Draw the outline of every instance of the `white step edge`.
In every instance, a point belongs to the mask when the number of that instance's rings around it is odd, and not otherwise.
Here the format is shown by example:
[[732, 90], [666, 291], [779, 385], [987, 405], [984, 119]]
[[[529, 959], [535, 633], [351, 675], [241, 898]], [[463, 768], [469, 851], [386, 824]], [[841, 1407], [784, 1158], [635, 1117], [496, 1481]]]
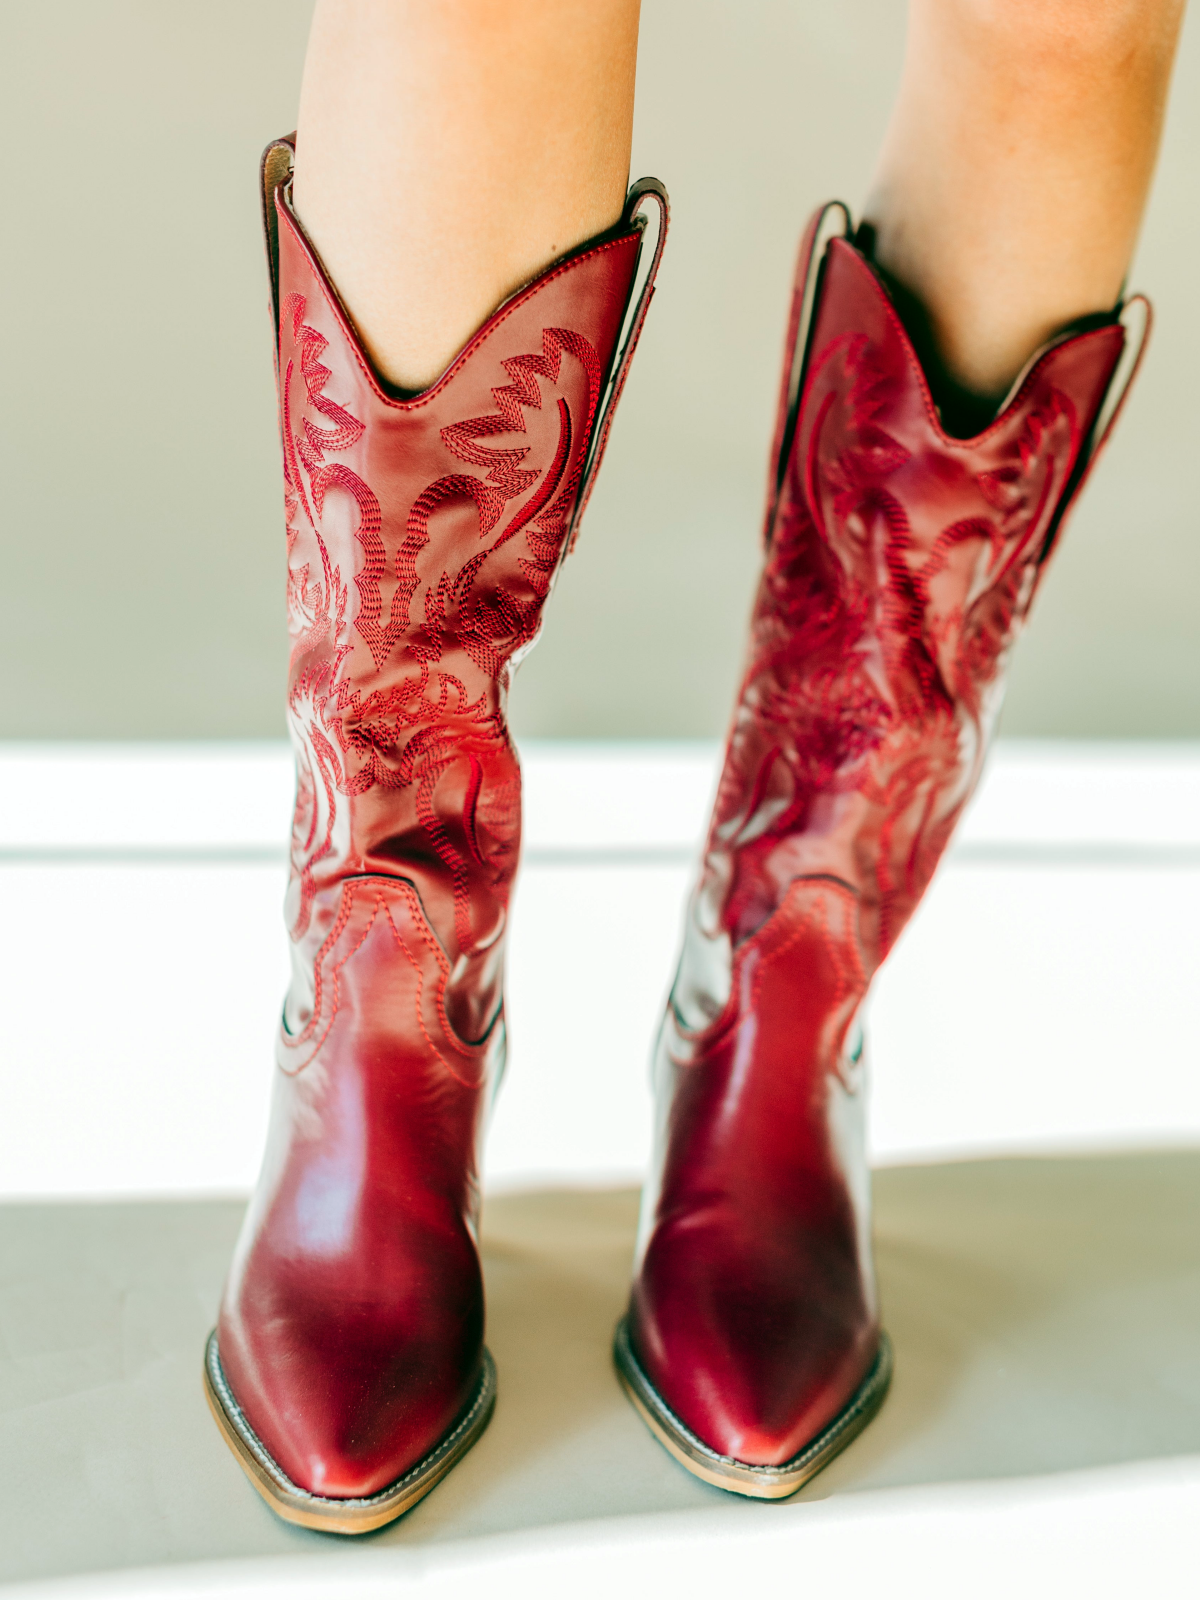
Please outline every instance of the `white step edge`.
[[[0, 860], [105, 857], [282, 860], [287, 840], [294, 781], [291, 753], [285, 741], [241, 743], [141, 744], [0, 743]], [[952, 847], [960, 857], [1039, 859], [1200, 858], [1200, 743], [1031, 741], [999, 741], [979, 789]], [[527, 741], [522, 748], [525, 783], [524, 848], [528, 859], [552, 859], [561, 854], [690, 859], [699, 846], [711, 802], [721, 746], [711, 741]]]

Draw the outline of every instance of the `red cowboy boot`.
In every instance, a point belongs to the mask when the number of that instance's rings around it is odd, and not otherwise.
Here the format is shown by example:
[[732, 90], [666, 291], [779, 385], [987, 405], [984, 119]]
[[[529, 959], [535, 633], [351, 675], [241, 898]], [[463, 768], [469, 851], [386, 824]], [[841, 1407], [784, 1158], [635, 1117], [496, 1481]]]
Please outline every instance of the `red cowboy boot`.
[[1067, 510], [1115, 414], [1127, 334], [1115, 317], [1053, 341], [1033, 360], [995, 421], [972, 440], [946, 436], [912, 345], [879, 276], [847, 235], [816, 249], [825, 213], [817, 214], [801, 249], [766, 525], [766, 564], [753, 615], [749, 655], [680, 964], [656, 1052], [657, 1147], [646, 1191], [631, 1309], [617, 1330], [615, 1357], [625, 1388], [657, 1438], [697, 1477], [746, 1495], [773, 1499], [793, 1493], [853, 1438], [883, 1402], [892, 1366], [872, 1275], [858, 1018], [871, 978], [915, 908], [976, 782], [1000, 700], [1004, 668]]
[[[269, 147], [262, 169], [275, 320], [289, 554], [290, 722], [299, 767], [288, 904], [294, 971], [279, 1033], [274, 1103], [264, 1169], [241, 1234], [204, 1370], [215, 1420], [255, 1486], [285, 1519], [329, 1531], [360, 1533], [394, 1519], [432, 1488], [482, 1433], [495, 1401], [476, 1234], [478, 1142], [506, 1048], [501, 987], [508, 898], [520, 846], [520, 770], [504, 719], [511, 670], [538, 635], [544, 601], [578, 526], [646, 311], [665, 235], [666, 194], [653, 179], [634, 186], [619, 226], [554, 265], [495, 312], [431, 389], [413, 398], [386, 392], [290, 206], [291, 140]], [[661, 209], [657, 248], [630, 318], [648, 197]]]

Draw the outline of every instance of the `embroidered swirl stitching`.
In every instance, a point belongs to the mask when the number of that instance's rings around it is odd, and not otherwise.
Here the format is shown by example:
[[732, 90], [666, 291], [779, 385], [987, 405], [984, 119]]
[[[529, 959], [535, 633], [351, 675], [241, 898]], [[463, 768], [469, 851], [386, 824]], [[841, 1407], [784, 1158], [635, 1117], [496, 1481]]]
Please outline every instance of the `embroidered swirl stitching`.
[[816, 808], [867, 808], [859, 833], [864, 855], [850, 864], [875, 908], [864, 957], [868, 974], [889, 949], [928, 882], [976, 776], [1005, 659], [1031, 600], [1041, 539], [1079, 442], [1078, 418], [1069, 397], [1045, 383], [1032, 395], [1004, 462], [974, 476], [978, 509], [935, 532], [914, 533], [923, 469], [887, 425], [900, 379], [863, 333], [833, 339], [813, 362], [804, 447], [792, 459], [754, 614], [749, 655], [709, 839], [705, 891], [721, 900], [720, 919], [737, 948], [771, 917], [793, 877], [786, 869], [787, 841], [803, 839], [816, 825]]
[[[502, 361], [508, 382], [493, 389], [494, 410], [443, 426], [441, 442], [466, 470], [439, 476], [415, 497], [395, 551], [389, 556], [379, 498], [361, 476], [335, 457], [360, 441], [365, 425], [326, 393], [332, 374], [322, 360], [328, 340], [305, 320], [306, 298], [291, 293], [280, 308], [295, 351], [280, 367], [280, 398], [289, 558], [288, 605], [292, 641], [289, 708], [299, 754], [293, 850], [293, 939], [306, 935], [321, 874], [337, 873], [339, 808], [375, 789], [408, 795], [427, 849], [450, 880], [456, 947], [469, 952], [478, 941], [471, 914], [471, 875], [486, 869], [502, 897], [516, 861], [519, 779], [502, 712], [510, 662], [533, 641], [562, 550], [599, 401], [602, 357], [586, 338], [565, 327], [543, 329], [541, 350]], [[553, 443], [545, 459], [530, 460], [526, 415], [545, 406], [544, 389], [559, 385], [565, 357], [583, 374], [577, 417], [565, 393], [552, 396]], [[432, 522], [441, 509], [471, 504], [478, 524], [479, 549], [447, 564]], [[353, 580], [356, 604], [326, 531], [331, 496], [336, 494], [361, 554]], [[454, 767], [462, 806], [448, 814], [438, 786]], [[372, 671], [355, 673], [356, 636], [369, 654]]]

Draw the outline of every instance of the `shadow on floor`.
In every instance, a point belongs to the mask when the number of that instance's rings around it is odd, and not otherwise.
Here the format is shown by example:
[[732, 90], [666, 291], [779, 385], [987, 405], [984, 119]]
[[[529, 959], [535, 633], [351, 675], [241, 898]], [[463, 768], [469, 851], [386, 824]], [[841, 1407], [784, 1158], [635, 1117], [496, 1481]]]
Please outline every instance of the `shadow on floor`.
[[[875, 1178], [881, 1292], [898, 1359], [895, 1387], [880, 1419], [800, 1498], [817, 1498], [891, 1486], [1037, 1474], [1200, 1451], [1200, 1150], [1146, 1154], [986, 1161], [883, 1170]], [[242, 1208], [232, 1202], [0, 1206], [0, 1475], [4, 1513], [0, 1581], [154, 1563], [329, 1550], [329, 1540], [279, 1524], [247, 1486], [208, 1418], [199, 1383], [200, 1357]], [[652, 1442], [623, 1399], [609, 1369], [608, 1340], [625, 1298], [637, 1205], [633, 1191], [553, 1191], [493, 1197], [485, 1218], [490, 1343], [500, 1368], [500, 1399], [492, 1426], [478, 1447], [427, 1501], [372, 1542], [408, 1546], [583, 1519], [708, 1507], [715, 1516], [772, 1515], [772, 1508], [734, 1500], [689, 1478]]]

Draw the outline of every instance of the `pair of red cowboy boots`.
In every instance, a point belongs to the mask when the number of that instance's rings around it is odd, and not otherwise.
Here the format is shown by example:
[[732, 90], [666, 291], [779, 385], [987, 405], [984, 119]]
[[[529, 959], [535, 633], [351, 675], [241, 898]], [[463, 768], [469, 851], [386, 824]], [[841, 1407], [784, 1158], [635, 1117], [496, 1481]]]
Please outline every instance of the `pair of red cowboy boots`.
[[[479, 1145], [506, 1051], [502, 983], [507, 907], [520, 844], [520, 770], [504, 719], [511, 670], [536, 638], [549, 589], [577, 530], [650, 298], [666, 229], [666, 195], [653, 180], [634, 186], [619, 226], [554, 265], [495, 312], [431, 390], [401, 398], [381, 384], [290, 206], [291, 141], [269, 147], [263, 169], [288, 526], [289, 715], [299, 768], [288, 907], [294, 972], [281, 1023], [270, 1140], [205, 1361], [206, 1390], [220, 1428], [256, 1487], [288, 1521], [347, 1534], [382, 1526], [426, 1494], [482, 1433], [495, 1400], [477, 1236]], [[907, 333], [840, 208], [826, 208], [801, 247], [766, 524], [766, 564], [753, 616], [749, 656], [681, 960], [656, 1053], [658, 1127], [629, 1311], [616, 1332], [616, 1369], [651, 1430], [691, 1472], [722, 1487], [765, 1498], [791, 1494], [854, 1436], [883, 1401], [891, 1366], [873, 1283], [857, 1019], [872, 976], [917, 903], [978, 777], [1008, 656], [1066, 512], [1107, 428], [1126, 338], [1117, 319], [1055, 341], [1035, 358], [995, 422], [970, 441], [946, 435]], [[657, 244], [635, 293], [648, 201], [660, 208]]]

